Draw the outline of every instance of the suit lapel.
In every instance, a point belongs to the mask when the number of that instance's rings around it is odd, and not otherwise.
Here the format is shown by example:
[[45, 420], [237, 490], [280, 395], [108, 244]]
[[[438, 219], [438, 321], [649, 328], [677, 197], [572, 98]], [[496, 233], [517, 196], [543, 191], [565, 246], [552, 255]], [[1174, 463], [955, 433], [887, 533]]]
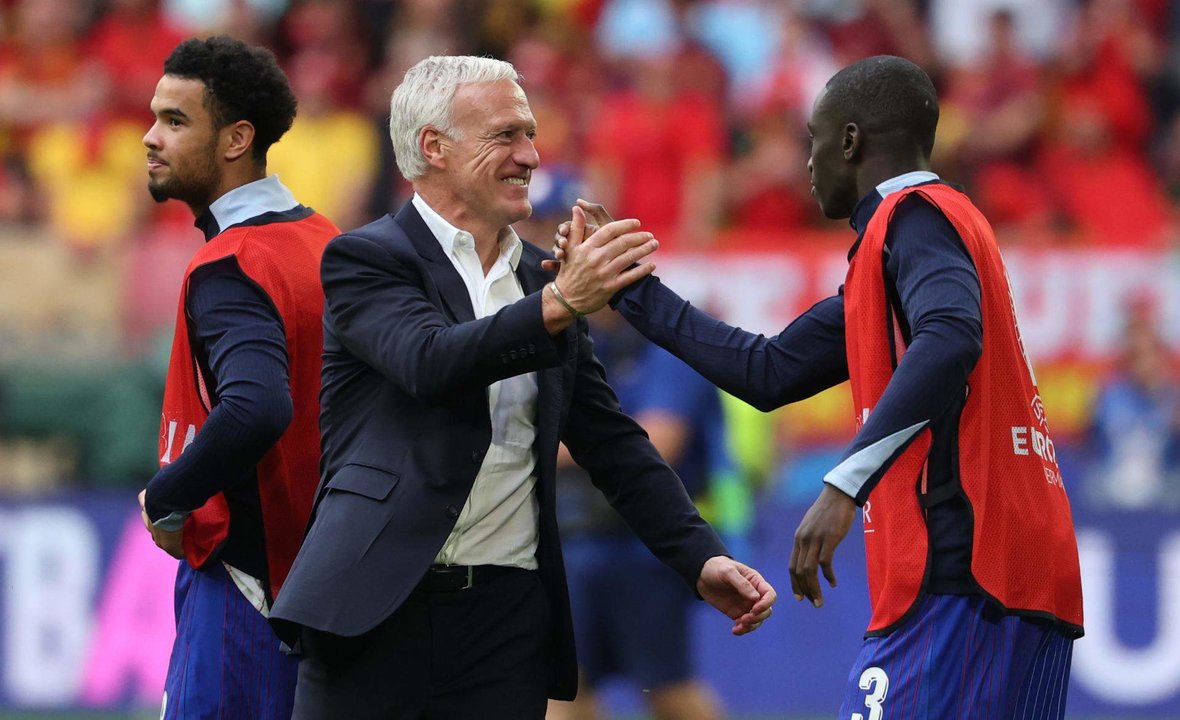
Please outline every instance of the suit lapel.
[[[403, 230], [421, 257], [425, 258], [431, 277], [436, 285], [443, 304], [456, 322], [467, 322], [476, 320], [467, 288], [461, 277], [444, 253], [440, 244], [411, 203], [407, 202], [395, 216], [395, 220]], [[564, 389], [563, 376], [574, 368], [576, 353], [576, 326], [572, 326], [564, 332], [563, 340], [569, 345], [566, 362], [561, 366], [538, 371], [538, 419], [542, 427], [555, 427], [560, 414]], [[526, 296], [540, 290], [551, 277], [550, 273], [541, 269], [539, 255], [526, 246], [516, 272], [523, 291]]]
[[419, 254], [427, 261], [430, 274], [438, 289], [442, 302], [456, 322], [467, 322], [476, 320], [467, 287], [459, 273], [443, 251], [442, 247], [411, 202], [407, 202], [394, 218], [402, 228]]

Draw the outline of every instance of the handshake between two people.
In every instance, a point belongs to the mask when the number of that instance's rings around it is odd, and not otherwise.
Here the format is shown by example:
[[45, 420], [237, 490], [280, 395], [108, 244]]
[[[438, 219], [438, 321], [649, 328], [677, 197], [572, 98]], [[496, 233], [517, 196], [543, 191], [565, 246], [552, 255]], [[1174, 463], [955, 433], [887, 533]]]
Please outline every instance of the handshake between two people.
[[605, 306], [615, 293], [656, 270], [654, 262], [641, 262], [658, 248], [659, 242], [650, 232], [642, 231], [640, 221], [636, 219], [613, 220], [603, 206], [580, 200], [573, 208], [571, 220], [561, 223], [554, 248], [556, 259], [542, 262], [542, 268], [558, 273], [555, 280], [548, 285], [543, 295], [543, 310], [547, 329], [552, 333], [562, 330], [577, 318], [596, 312]]
[[[641, 262], [658, 248], [658, 242], [651, 233], [640, 231], [640, 221], [632, 219], [614, 221], [603, 206], [579, 199], [573, 208], [571, 220], [562, 223], [557, 230], [553, 251], [556, 259], [544, 261], [542, 268], [558, 273], [555, 279], [549, 286], [543, 303], [554, 302], [563, 310], [561, 328], [578, 318], [603, 308], [616, 292], [652, 273], [656, 267], [653, 262]], [[777, 592], [758, 571], [727, 556], [714, 556], [704, 563], [695, 588], [700, 596], [733, 621], [731, 632], [735, 635], [744, 635], [758, 629], [770, 615], [777, 598]]]

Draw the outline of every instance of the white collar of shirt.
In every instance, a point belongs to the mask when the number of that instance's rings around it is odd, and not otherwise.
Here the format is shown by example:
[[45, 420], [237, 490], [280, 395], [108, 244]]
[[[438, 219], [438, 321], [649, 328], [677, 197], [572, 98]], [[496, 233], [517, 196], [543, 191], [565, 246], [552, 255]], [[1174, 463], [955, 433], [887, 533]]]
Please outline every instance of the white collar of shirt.
[[883, 182], [876, 186], [876, 190], [883, 198], [890, 194], [918, 184], [940, 180], [939, 176], [933, 172], [925, 171], [913, 171], [894, 177]]
[[[415, 193], [411, 201], [430, 230], [448, 257], [452, 256], [456, 245], [462, 248], [470, 248], [471, 252], [475, 252], [474, 239], [471, 233], [455, 227], [429, 206], [419, 194]], [[512, 227], [508, 226], [500, 232], [500, 258], [506, 257], [513, 271], [517, 269], [523, 249], [522, 242]]]
[[277, 175], [273, 175], [245, 184], [229, 191], [210, 204], [208, 210], [215, 220], [220, 231], [268, 212], [279, 212], [291, 210], [299, 204], [289, 189], [281, 183]]

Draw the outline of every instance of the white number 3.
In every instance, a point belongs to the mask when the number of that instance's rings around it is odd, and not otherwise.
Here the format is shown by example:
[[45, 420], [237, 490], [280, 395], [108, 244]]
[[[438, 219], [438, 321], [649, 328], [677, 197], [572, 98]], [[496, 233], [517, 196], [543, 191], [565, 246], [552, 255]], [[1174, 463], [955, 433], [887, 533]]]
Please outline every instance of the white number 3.
[[[872, 690], [865, 698], [865, 704], [869, 711], [868, 720], [881, 720], [883, 713], [882, 704], [886, 697], [890, 680], [884, 670], [878, 667], [869, 667], [861, 675], [859, 681], [859, 687], [864, 690]], [[852, 714], [851, 720], [865, 720], [865, 716], [858, 712]]]

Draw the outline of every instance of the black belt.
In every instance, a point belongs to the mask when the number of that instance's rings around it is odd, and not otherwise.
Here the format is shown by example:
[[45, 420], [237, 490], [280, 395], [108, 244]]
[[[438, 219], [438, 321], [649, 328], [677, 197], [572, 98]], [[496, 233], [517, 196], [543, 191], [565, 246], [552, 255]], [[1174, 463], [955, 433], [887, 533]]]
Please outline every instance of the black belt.
[[415, 589], [416, 591], [431, 592], [448, 592], [469, 589], [478, 585], [483, 585], [497, 578], [512, 574], [532, 572], [521, 568], [505, 566], [491, 565], [466, 566], [462, 565], [436, 565], [430, 566], [426, 573]]

